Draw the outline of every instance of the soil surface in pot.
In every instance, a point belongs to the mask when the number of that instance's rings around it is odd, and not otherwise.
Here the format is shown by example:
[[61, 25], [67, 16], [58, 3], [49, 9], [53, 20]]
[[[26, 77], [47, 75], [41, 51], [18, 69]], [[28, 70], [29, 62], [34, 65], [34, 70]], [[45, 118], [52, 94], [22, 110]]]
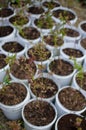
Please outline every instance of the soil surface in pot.
[[1, 69], [7, 65], [6, 60], [6, 56], [4, 54], [0, 54], [0, 69]]
[[25, 106], [24, 113], [26, 120], [32, 124], [36, 126], [43, 126], [47, 125], [52, 122], [55, 116], [55, 112], [52, 106], [48, 103], [44, 101], [40, 100], [41, 101], [37, 100], [35, 101], [33, 101], [29, 103]]
[[86, 23], [82, 23], [84, 24], [81, 24], [81, 28], [86, 32]]
[[13, 75], [17, 78], [22, 79], [26, 79], [31, 80], [35, 74], [36, 72], [36, 66], [33, 61], [34, 60], [30, 59], [21, 58], [19, 59], [14, 61], [14, 63], [10, 66], [10, 70]]
[[59, 130], [85, 130], [86, 128], [86, 122], [85, 118], [81, 117], [81, 116], [73, 114], [69, 114], [64, 116], [59, 120], [57, 128]]
[[49, 1], [45, 1], [44, 3], [43, 1], [43, 6], [48, 7], [46, 8], [52, 9], [56, 7], [59, 7], [61, 5], [58, 3], [53, 1], [47, 2]]
[[67, 55], [71, 57], [79, 58], [83, 56], [83, 52], [79, 50], [74, 48], [75, 49], [71, 48], [67, 48], [63, 49], [63, 52]]
[[44, 10], [43, 8], [39, 6], [40, 7], [33, 6], [31, 7], [29, 7], [27, 11], [28, 13], [35, 14], [41, 14], [45, 11]]
[[21, 44], [15, 41], [11, 41], [9, 42], [5, 42], [5, 43], [2, 47], [5, 51], [13, 53], [19, 52], [23, 50], [24, 48]]
[[63, 31], [65, 35], [65, 36], [74, 37], [78, 37], [80, 35], [79, 32], [71, 28], [72, 29], [68, 28], [64, 28], [59, 31], [63, 32], [62, 31], [63, 29]]
[[10, 83], [9, 85], [5, 85], [1, 88], [3, 89], [0, 89], [0, 102], [6, 105], [15, 105], [20, 103], [25, 99], [27, 92], [26, 88], [24, 87], [25, 86], [19, 83]]
[[73, 88], [69, 87], [70, 88], [65, 88], [59, 92], [58, 97], [61, 104], [66, 108], [70, 110], [77, 111], [79, 111], [85, 108], [86, 106], [86, 100], [84, 96], [79, 92], [80, 91]]
[[40, 37], [40, 33], [36, 28], [32, 27], [26, 27], [22, 29], [19, 33], [22, 37], [29, 40], [33, 40], [39, 38]]
[[54, 46], [59, 47], [57, 46], [62, 46], [64, 42], [62, 38], [61, 37], [57, 37], [56, 35], [56, 37], [53, 35], [48, 35], [43, 37], [46, 44], [51, 45], [49, 46]]
[[66, 76], [72, 73], [74, 70], [73, 66], [68, 62], [64, 60], [60, 59], [56, 60], [55, 60], [50, 63], [49, 67], [52, 73], [62, 76]]
[[27, 53], [29, 57], [37, 61], [44, 61], [50, 58], [51, 54], [51, 53], [46, 47], [46, 46], [41, 43], [40, 44], [36, 44], [36, 45], [29, 49]]
[[0, 9], [0, 17], [5, 18], [3, 17], [8, 17], [14, 13], [13, 10], [12, 10], [9, 8], [4, 8]]
[[0, 37], [4, 37], [9, 35], [13, 32], [13, 28], [10, 26], [0, 26]]
[[76, 81], [79, 86], [86, 91], [86, 72], [83, 72], [82, 78], [80, 78], [77, 74], [76, 78]]
[[16, 25], [19, 26], [17, 25], [22, 26], [28, 23], [29, 21], [29, 20], [26, 16], [20, 15], [16, 15], [12, 17], [8, 20], [12, 23], [12, 24], [16, 26]]
[[58, 89], [58, 87], [52, 80], [47, 78], [41, 77], [42, 78], [38, 78], [34, 80], [33, 81], [30, 86], [31, 87], [31, 91], [32, 91], [35, 96], [36, 94], [36, 97], [47, 98], [49, 98], [53, 96], [57, 93]]
[[86, 38], [85, 38], [81, 40], [80, 43], [83, 48], [86, 49]]
[[75, 19], [75, 14], [70, 11], [59, 9], [54, 11], [53, 10], [53, 15], [57, 18], [61, 18], [62, 16], [65, 20], [69, 21], [67, 20], [71, 20]]

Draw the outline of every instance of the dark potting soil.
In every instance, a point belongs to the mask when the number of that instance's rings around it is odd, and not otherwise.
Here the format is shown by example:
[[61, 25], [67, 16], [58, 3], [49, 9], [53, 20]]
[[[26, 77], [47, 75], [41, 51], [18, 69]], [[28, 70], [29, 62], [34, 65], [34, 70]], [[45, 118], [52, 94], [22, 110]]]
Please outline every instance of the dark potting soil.
[[72, 29], [68, 28], [62, 28], [64, 29], [60, 29], [64, 31], [65, 35], [65, 36], [74, 37], [78, 37], [80, 35], [79, 32], [71, 28]]
[[6, 57], [4, 54], [0, 54], [0, 69], [1, 69], [7, 65], [6, 60], [5, 61]]
[[79, 111], [85, 108], [86, 106], [86, 101], [85, 97], [81, 94], [79, 90], [75, 90], [74, 88], [68, 87], [70, 88], [65, 88], [59, 92], [59, 93], [58, 97], [61, 104], [66, 108], [70, 110], [77, 111]]
[[8, 20], [12, 23], [12, 24], [22, 26], [28, 23], [29, 21], [30, 20], [26, 17], [22, 15], [16, 15], [12, 17]]
[[15, 63], [11, 65], [10, 68], [11, 73], [17, 78], [21, 79], [25, 79], [30, 80], [32, 79], [36, 72], [36, 66], [33, 61], [34, 60], [30, 59], [21, 58], [17, 60], [14, 62]]
[[72, 73], [74, 69], [72, 65], [68, 62], [64, 60], [60, 59], [56, 60], [55, 60], [50, 63], [49, 67], [52, 73], [62, 76], [66, 76]]
[[86, 120], [82, 117], [78, 115], [73, 114], [69, 114], [67, 115], [66, 115], [62, 117], [61, 118], [58, 123], [57, 128], [59, 130], [85, 130], [86, 128]]
[[44, 10], [42, 7], [38, 7], [32, 6], [33, 7], [29, 7], [27, 11], [29, 12], [27, 13], [37, 14], [41, 14], [45, 11]]
[[71, 57], [79, 58], [83, 56], [83, 52], [78, 49], [73, 48], [75, 49], [71, 48], [66, 48], [62, 50], [64, 51], [63, 52], [67, 55]]
[[13, 10], [12, 10], [9, 8], [4, 8], [0, 9], [0, 17], [4, 18], [7, 17], [8, 17], [14, 13]]
[[37, 61], [44, 61], [50, 58], [51, 54], [51, 52], [44, 46], [46, 45], [38, 44], [29, 49], [27, 53], [29, 57]]
[[44, 101], [43, 101], [35, 100], [37, 101], [33, 101], [26, 105], [24, 110], [24, 114], [27, 121], [36, 126], [43, 126], [47, 125], [52, 122], [55, 116], [55, 112], [52, 106], [48, 103]]
[[62, 16], [65, 20], [69, 21], [67, 20], [72, 20], [76, 17], [75, 16], [72, 12], [60, 9], [53, 11], [53, 15], [57, 18], [61, 18]]
[[25, 98], [27, 93], [26, 89], [22, 84], [18, 83], [11, 83], [8, 85], [4, 85], [2, 89], [0, 89], [0, 102], [6, 105], [15, 105], [21, 103]]
[[78, 76], [77, 74], [76, 80], [77, 84], [83, 89], [86, 91], [86, 73], [84, 71], [82, 76], [84, 77], [80, 78]]
[[15, 41], [11, 41], [13, 42], [5, 42], [5, 43], [2, 47], [5, 51], [13, 53], [19, 52], [23, 50], [24, 48], [22, 45]]
[[10, 26], [0, 26], [0, 37], [4, 37], [9, 35], [13, 32], [13, 28]]
[[86, 32], [86, 23], [82, 23], [84, 24], [81, 24], [81, 28]]
[[41, 77], [43, 78], [38, 78], [34, 80], [33, 79], [33, 83], [32, 81], [30, 88], [31, 86], [31, 90], [34, 94], [35, 95], [38, 97], [45, 98], [49, 98], [53, 96], [57, 93], [58, 89], [58, 87], [51, 79], [45, 78]]
[[81, 40], [80, 43], [83, 48], [86, 49], [86, 38], [85, 38]]
[[32, 27], [26, 27], [24, 28], [23, 28], [19, 34], [24, 38], [30, 40], [32, 40], [36, 39], [40, 37], [40, 33], [36, 28]]
[[44, 3], [43, 1], [43, 6], [48, 7], [46, 8], [52, 9], [56, 7], [59, 7], [61, 5], [59, 3], [52, 1], [51, 2], [45, 1]]
[[44, 36], [44, 39], [45, 43], [50, 45], [51, 46], [58, 46], [56, 47], [63, 45], [64, 42], [62, 38], [60, 37], [56, 37], [53, 35], [46, 35], [48, 36]]

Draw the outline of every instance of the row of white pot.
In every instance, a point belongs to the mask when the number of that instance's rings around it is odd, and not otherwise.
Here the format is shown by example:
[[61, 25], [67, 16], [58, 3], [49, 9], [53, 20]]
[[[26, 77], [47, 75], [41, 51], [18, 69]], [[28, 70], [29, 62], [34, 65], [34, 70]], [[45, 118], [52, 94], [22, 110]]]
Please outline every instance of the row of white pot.
[[[55, 10], [59, 10], [60, 9], [60, 10], [69, 10], [70, 12], [74, 13], [75, 17], [74, 21], [72, 22], [72, 20], [70, 21], [71, 23], [75, 23], [77, 19], [77, 16], [76, 16], [75, 12], [72, 11], [72, 10], [69, 9], [64, 7], [58, 7], [58, 8], [55, 8]], [[85, 24], [86, 23], [86, 21], [84, 21], [80, 23], [78, 28], [79, 28], [80, 32], [81, 32], [82, 36], [85, 36], [85, 31], [81, 28], [82, 24]], [[15, 11], [14, 14], [10, 16], [8, 18], [6, 17], [6, 19], [8, 19], [9, 22], [9, 20], [12, 17], [16, 15]], [[78, 39], [80, 39], [81, 35], [78, 36], [77, 38], [74, 39], [74, 40], [72, 38], [70, 40], [77, 41]], [[31, 21], [32, 21], [31, 18], [29, 17], [29, 23], [25, 25], [30, 25], [31, 24]], [[3, 18], [3, 19], [1, 18], [2, 20], [1, 21], [2, 21], [2, 24], [5, 23], [3, 21], [6, 21], [4, 20], [5, 18]], [[46, 32], [46, 30], [42, 32]], [[59, 21], [59, 19], [56, 20]], [[47, 31], [50, 32], [50, 30]], [[32, 14], [30, 14], [31, 16]], [[32, 24], [33, 25], [34, 22]], [[56, 22], [59, 23], [59, 22]], [[53, 10], [52, 10], [53, 11]], [[40, 29], [39, 29], [40, 30]], [[65, 38], [66, 39], [66, 38]], [[67, 40], [66, 41], [67, 41]]]
[[[54, 73], [50, 70], [49, 66], [51, 63], [52, 62], [55, 60], [56, 60], [60, 59], [58, 58], [63, 59], [69, 63], [73, 64], [71, 65], [74, 66], [74, 62], [75, 60], [70, 59], [70, 56], [66, 55], [63, 51], [63, 49], [68, 48], [72, 48], [74, 49], [75, 45], [74, 44], [74, 48], [73, 45], [73, 43], [71, 43], [71, 47], [69, 44], [69, 46], [67, 45], [63, 46], [60, 51], [61, 57], [53, 57], [53, 55], [52, 51], [49, 50], [51, 55], [50, 56], [49, 58], [43, 61], [39, 61], [38, 59], [38, 61], [33, 59], [36, 65], [37, 69], [36, 74], [40, 72], [40, 71], [43, 72], [41, 71], [46, 71], [46, 70], [50, 73]], [[61, 76], [56, 74], [53, 74], [57, 81], [59, 81], [59, 82], [61, 86], [66, 85], [68, 85], [70, 82], [75, 72], [75, 71], [74, 69], [73, 73], [70, 74], [70, 76], [68, 75], [67, 74], [65, 78], [65, 76]], [[30, 58], [28, 54], [27, 54], [29, 49], [35, 46], [32, 46], [34, 45], [31, 46], [28, 48], [27, 49], [25, 45], [24, 49], [25, 50], [23, 50], [16, 55], [17, 57], [18, 58], [23, 56], [26, 55], [26, 58]], [[79, 58], [76, 58], [77, 65], [78, 64], [82, 64], [84, 60], [84, 64], [83, 65], [85, 69], [85, 59], [86, 59], [84, 54], [83, 52], [83, 56]], [[15, 54], [16, 54], [16, 53], [12, 54], [14, 53], [11, 53], [7, 52], [1, 48], [1, 52], [5, 55], [7, 56], [11, 56]], [[11, 76], [14, 77], [16, 80], [17, 78], [15, 76]], [[60, 81], [60, 79], [63, 79], [63, 82]], [[76, 48], [76, 50], [81, 50], [78, 48]], [[17, 79], [21, 81], [23, 81], [21, 79]], [[39, 68], [39, 64], [40, 66], [42, 68]], [[48, 49], [47, 46], [46, 48]], [[21, 44], [22, 46], [22, 43]], [[82, 53], [82, 50], [81, 51]]]
[[[86, 110], [86, 109], [85, 105], [84, 108], [80, 110], [77, 111], [76, 109], [76, 111], [72, 110], [70, 110], [62, 105], [62, 104], [59, 99], [59, 93], [65, 89], [72, 88], [70, 89], [75, 89], [72, 91], [79, 91], [78, 89], [67, 86], [64, 87], [60, 89], [59, 90], [55, 97], [56, 98], [55, 103], [55, 105], [47, 100], [46, 99], [38, 98], [34, 98], [30, 100], [30, 96], [29, 89], [28, 87], [30, 86], [26, 86], [24, 83], [16, 81], [11, 81], [11, 83], [19, 83], [23, 85], [24, 85], [25, 89], [26, 87], [27, 92], [26, 99], [25, 97], [24, 101], [16, 105], [12, 105], [12, 106], [5, 105], [1, 103], [0, 102], [0, 107], [3, 111], [5, 116], [9, 119], [11, 120], [15, 120], [21, 118], [22, 116], [25, 126], [26, 130], [34, 130], [32, 129], [39, 130], [37, 129], [42, 130], [40, 129], [45, 130], [50, 130], [52, 126], [55, 122], [57, 118], [57, 117], [61, 117], [62, 115], [70, 113], [73, 114], [79, 114], [79, 115]], [[26, 106], [30, 104], [28, 103], [34, 102], [32, 101], [36, 101], [38, 100], [42, 102], [43, 101], [49, 103], [52, 108], [54, 109], [55, 115], [53, 120], [47, 125], [41, 126], [37, 126], [33, 124], [30, 123], [26, 118], [24, 113], [25, 111]], [[0, 88], [1, 90], [2, 88], [2, 87]], [[75, 95], [70, 95], [73, 96]], [[85, 101], [85, 96], [84, 99]], [[83, 98], [83, 95], [82, 96]]]
[[[28, 23], [25, 25], [24, 26], [28, 25], [28, 26], [32, 24], [32, 26], [35, 26], [36, 27], [36, 25], [34, 25], [34, 22], [31, 17], [31, 18], [30, 17], [28, 18], [29, 19], [29, 23]], [[42, 30], [42, 29], [38, 28], [39, 31], [41, 30], [44, 33], [47, 31], [47, 32], [50, 32], [51, 31], [51, 29], [48, 29], [46, 30], [46, 29], [44, 29]], [[67, 10], [67, 8], [61, 7], [61, 9], [63, 9], [63, 10]], [[17, 14], [15, 13], [11, 16], [10, 17], [14, 17]], [[8, 21], [11, 25], [16, 28], [14, 25], [11, 24], [9, 21], [9, 18], [8, 18]], [[74, 20], [75, 22], [74, 23], [76, 22], [76, 20]], [[76, 16], [75, 16], [75, 19], [76, 19]], [[55, 27], [53, 27], [53, 30]], [[59, 7], [60, 8], [60, 7]], [[70, 11], [70, 10], [69, 11]], [[3, 19], [4, 20], [4, 19]], [[33, 21], [33, 22], [32, 21]]]

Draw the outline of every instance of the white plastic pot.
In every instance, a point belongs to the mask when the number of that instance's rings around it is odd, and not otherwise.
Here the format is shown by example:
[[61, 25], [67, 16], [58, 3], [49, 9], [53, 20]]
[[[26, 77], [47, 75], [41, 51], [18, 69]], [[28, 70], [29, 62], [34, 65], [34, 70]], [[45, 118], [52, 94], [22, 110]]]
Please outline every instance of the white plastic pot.
[[[51, 10], [52, 13], [57, 10], [63, 10], [65, 13], [65, 11], [69, 11], [71, 13], [76, 17], [68, 22], [70, 22], [70, 24], [74, 25], [76, 22], [78, 18], [77, 19], [77, 14], [76, 14], [74, 10], [73, 12], [73, 10], [66, 7], [61, 6], [56, 8], [55, 8]], [[58, 18], [57, 18], [54, 16], [52, 16], [53, 20], [57, 23], [62, 23], [64, 21], [62, 21]]]
[[[3, 82], [3, 80], [6, 74], [8, 69], [9, 69], [9, 65], [7, 64], [6, 66], [1, 69], [0, 70], [0, 82]], [[0, 50], [0, 54], [3, 54], [1, 51]], [[4, 55], [5, 55], [6, 54], [4, 54]]]
[[[40, 36], [37, 38], [33, 40], [29, 39], [26, 39], [19, 34], [19, 30], [17, 35], [22, 41], [23, 42], [25, 43], [28, 48], [30, 45], [38, 43], [40, 40]], [[26, 27], [27, 27], [29, 26], [24, 26], [22, 29]]]
[[[55, 105], [57, 109], [58, 113], [58, 117], [60, 117], [62, 115], [70, 113], [75, 114], [79, 114], [83, 113], [86, 109], [86, 107], [81, 110], [77, 111], [70, 110], [63, 106], [59, 99], [59, 97], [58, 97], [60, 92], [64, 89], [71, 87], [69, 86], [64, 86], [63, 88], [59, 89], [59, 90], [56, 95], [56, 98]], [[78, 89], [74, 88], [74, 89], [80, 91]]]
[[[0, 17], [0, 24], [7, 24], [9, 20], [9, 18], [13, 16], [15, 13], [13, 10], [14, 9], [12, 9], [8, 7], [8, 8], [5, 9], [8, 9], [14, 13], [6, 17]], [[1, 8], [0, 9], [0, 10], [3, 9], [5, 8]]]
[[52, 26], [54, 27], [47, 29], [43, 28], [39, 28], [35, 23], [33, 20], [32, 25], [32, 26], [38, 29], [42, 35], [48, 34], [49, 33], [53, 30], [55, 29], [55, 25]]
[[[17, 37], [13, 39], [7, 39], [6, 41], [2, 41], [0, 45], [0, 48], [4, 55], [5, 54], [7, 56], [17, 55], [16, 56], [17, 58], [20, 57], [24, 56], [25, 52], [27, 47], [25, 43], [24, 45], [24, 42], [19, 38]], [[8, 43], [9, 42], [15, 42], [19, 43], [23, 48], [24, 46], [23, 50], [20, 51], [15, 53], [9, 52], [5, 50], [4, 50], [2, 46]]]
[[[81, 44], [82, 40], [86, 39], [86, 38], [81, 38], [83, 39], [79, 40], [78, 47], [79, 45], [79, 49], [80, 47], [86, 56], [86, 50]], [[86, 44], [85, 42], [84, 44]]]
[[[15, 29], [15, 28], [10, 25], [4, 25], [5, 26], [10, 26], [13, 30], [10, 34], [2, 37], [0, 37], [0, 42], [5, 40], [6, 42], [7, 39], [11, 39], [14, 38], [16, 30]], [[2, 27], [4, 26], [2, 25], [0, 25]]]
[[[35, 2], [34, 5], [30, 5], [28, 8], [25, 13], [28, 15], [30, 15], [31, 20], [33, 21], [37, 18], [39, 18], [42, 14], [46, 12], [46, 9], [42, 6], [41, 1], [39, 4], [39, 2]], [[29, 11], [29, 8], [34, 7], [40, 8], [39, 7], [41, 6], [42, 9], [44, 10], [43, 13], [39, 14], [38, 12], [38, 14], [34, 14], [27, 11], [28, 9]], [[40, 6], [40, 4], [41, 4], [41, 5]]]
[[[32, 21], [31, 22], [31, 18], [26, 15], [22, 17], [26, 17], [28, 20], [28, 22], [22, 26], [18, 25], [14, 25], [14, 24], [10, 22], [10, 19], [14, 17], [18, 15], [18, 14], [17, 13], [13, 13], [15, 14], [10, 18], [9, 19], [9, 24], [15, 28], [16, 29], [18, 29], [20, 27], [21, 28], [26, 26], [30, 26]], [[21, 14], [19, 14], [20, 17], [21, 15]], [[22, 16], [23, 15], [25, 14], [22, 14]]]
[[[57, 57], [56, 57], [51, 60], [49, 62], [47, 66], [47, 69], [48, 73], [52, 74], [53, 78], [57, 81], [56, 82], [60, 84], [60, 87], [62, 87], [70, 84], [74, 74], [76, 71], [74, 68], [73, 72], [69, 75], [63, 76], [55, 74], [56, 73], [51, 72], [50, 68], [49, 67], [50, 63], [55, 60], [56, 60], [60, 59]], [[62, 59], [65, 61], [66, 61], [72, 65], [73, 65], [71, 61], [67, 60], [68, 59], [60, 58]]]
[[[37, 67], [38, 71], [40, 71], [39, 65], [40, 66], [44, 66], [43, 67], [41, 71], [44, 71], [42, 72], [46, 71], [48, 62], [52, 59], [53, 55], [52, 51], [50, 50], [49, 49], [46, 45], [45, 45], [48, 50], [50, 51], [51, 55], [47, 60], [41, 61], [34, 60], [35, 63]], [[29, 49], [35, 47], [33, 46], [38, 45], [36, 44], [34, 45], [30, 45], [27, 49], [26, 54], [25, 52], [26, 58], [30, 58], [29, 57], [27, 53]], [[40, 43], [41, 42], [37, 43], [40, 44]]]
[[[56, 85], [59, 91], [60, 85], [59, 87], [59, 83], [57, 83], [55, 79], [54, 80], [53, 76], [47, 73], [42, 73], [38, 74], [37, 77], [36, 75], [34, 80], [39, 78], [43, 78], [41, 77], [52, 80]], [[46, 101], [54, 102], [55, 98], [55, 96], [56, 94], [51, 97], [47, 98], [45, 98], [37, 97], [32, 91], [30, 86], [30, 93], [32, 98], [37, 98], [42, 99]], [[46, 86], [47, 88], [47, 83]], [[31, 87], [31, 84], [30, 85]]]
[[[11, 79], [18, 82], [22, 82], [26, 84], [28, 84], [29, 80], [27, 79], [21, 79], [14, 76], [11, 72], [11, 70], [9, 74], [11, 78]], [[38, 72], [37, 67], [38, 66], [34, 63], [36, 62], [33, 63], [36, 65], [36, 71], [33, 77], [34, 78], [35, 78]], [[17, 71], [17, 70], [16, 69], [16, 71]]]
[[77, 58], [75, 57], [77, 63], [81, 63], [80, 64], [84, 61], [85, 55], [82, 49], [78, 46], [76, 45], [78, 44], [76, 44], [72, 42], [73, 43], [67, 44], [63, 44], [65, 45], [61, 47], [60, 52], [60, 56], [64, 58], [72, 61], [73, 64], [74, 62], [71, 58], [70, 60], [70, 56], [64, 53], [63, 49], [70, 48], [70, 49], [74, 49], [78, 50], [82, 52], [83, 56]]
[[[84, 120], [84, 117], [78, 114], [74, 114], [68, 113], [69, 114], [65, 114], [59, 117], [55, 123], [55, 130], [58, 130], [58, 125], [59, 121], [62, 121], [64, 126], [60, 126], [63, 127], [65, 127], [65, 125], [68, 124], [66, 120], [65, 122], [61, 119], [64, 119], [65, 121], [66, 117], [68, 117], [66, 118], [70, 117], [69, 120], [71, 123], [72, 124], [71, 120], [72, 121], [74, 122], [72, 123], [75, 123], [74, 120], [71, 119], [71, 115], [75, 115], [76, 116], [75, 119], [79, 118], [77, 117], [82, 117], [79, 119], [82, 119], [83, 118]], [[74, 126], [70, 126], [72, 127]], [[63, 128], [65, 129], [67, 128]], [[66, 127], [67, 127], [67, 126], [66, 125]]]
[[64, 28], [71, 29], [77, 32], [79, 35], [77, 36], [71, 37], [73, 36], [67, 36], [65, 33], [64, 37], [63, 36], [64, 41], [66, 44], [70, 44], [71, 42], [75, 43], [79, 43], [78, 42], [81, 38], [81, 34], [77, 28], [73, 26], [65, 25], [66, 26], [62, 27], [61, 26], [61, 30], [62, 28], [64, 29], [64, 34], [65, 32], [65, 29]]
[[14, 82], [15, 83], [19, 83], [23, 85], [24, 85], [25, 89], [26, 87], [27, 93], [26, 97], [21, 103], [14, 105], [11, 106], [0, 103], [0, 107], [2, 110], [4, 114], [8, 119], [13, 120], [20, 119], [21, 117], [21, 112], [24, 105], [28, 102], [30, 98], [30, 93], [29, 92], [28, 85], [27, 87], [24, 83], [17, 81], [11, 81], [11, 83]]
[[78, 26], [78, 28], [82, 36], [82, 37], [86, 37], [86, 31], [82, 29], [81, 25], [82, 26], [84, 24], [86, 24], [86, 23], [85, 19], [84, 21], [81, 21]]
[[[53, 54], [53, 57], [61, 55], [60, 54], [60, 50], [61, 46], [63, 46], [64, 45], [64, 41], [63, 39], [63, 43], [60, 47], [58, 44], [57, 46], [53, 45], [49, 45], [49, 44], [45, 42], [45, 39], [44, 42], [46, 45], [48, 49], [49, 47], [49, 50], [51, 50]], [[46, 34], [44, 36], [43, 34], [43, 38], [45, 36], [49, 36], [54, 34]], [[61, 36], [58, 36], [59, 39]], [[55, 44], [55, 43], [54, 42], [54, 44]]]
[[[54, 105], [53, 104], [53, 103], [46, 101], [47, 102], [52, 106], [55, 111], [55, 117], [52, 122], [47, 125], [43, 126], [36, 126], [27, 121], [24, 115], [24, 110], [26, 105], [33, 101], [37, 100], [41, 100], [40, 99], [33, 99], [31, 100], [23, 107], [22, 112], [22, 117], [24, 122], [25, 128], [27, 130], [51, 130], [52, 127], [56, 120], [58, 113], [57, 115], [57, 111]], [[41, 99], [42, 100], [44, 101], [45, 100]]]
[[[72, 85], [73, 86], [76, 88], [86, 97], [86, 92], [81, 86], [80, 87], [76, 81], [76, 76], [77, 76], [79, 72], [75, 73], [73, 78]], [[86, 70], [84, 71], [85, 73], [86, 71]]]

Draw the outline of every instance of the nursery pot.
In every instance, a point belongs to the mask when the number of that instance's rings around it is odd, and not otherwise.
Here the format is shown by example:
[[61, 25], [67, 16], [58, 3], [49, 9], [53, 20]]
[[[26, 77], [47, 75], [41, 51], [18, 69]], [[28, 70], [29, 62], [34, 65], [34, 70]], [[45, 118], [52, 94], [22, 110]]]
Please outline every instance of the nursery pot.
[[[22, 108], [24, 105], [24, 103], [25, 105], [27, 101], [28, 102], [30, 98], [29, 90], [28, 89], [28, 85], [27, 87], [24, 83], [16, 81], [11, 80], [13, 81], [10, 81], [10, 83], [18, 83], [23, 85], [26, 89], [27, 94], [26, 95], [25, 99], [21, 102], [15, 105], [6, 105], [0, 102], [0, 107], [2, 110], [4, 114], [8, 119], [12, 120], [16, 120], [21, 118], [21, 114]], [[3, 88], [4, 84], [2, 84], [1, 89]], [[9, 91], [10, 91], [10, 90], [9, 89]], [[22, 94], [23, 94], [23, 93], [22, 92]], [[10, 97], [10, 99], [11, 99], [11, 98]]]
[[[30, 89], [31, 97], [34, 98], [38, 98], [48, 101], [54, 102], [56, 93], [57, 93], [59, 89], [59, 85], [53, 77], [53, 76], [47, 73], [41, 73], [36, 76], [35, 77], [33, 81], [30, 85]], [[38, 86], [39, 83], [39, 88]], [[44, 88], [45, 86], [45, 90]]]
[[33, 79], [31, 78], [34, 78], [37, 73], [37, 67], [33, 60], [32, 60], [28, 58], [24, 58], [26, 57], [22, 58], [16, 59], [12, 65], [10, 65], [10, 77], [14, 80], [26, 83], [27, 85], [29, 81]]
[[[66, 23], [64, 24], [67, 24], [68, 20], [72, 25], [76, 23], [77, 19], [77, 17], [76, 13], [72, 10], [66, 7], [59, 6], [61, 7], [54, 8], [52, 11], [51, 9], [52, 15], [53, 20], [57, 23], [63, 23], [66, 19]], [[60, 17], [59, 18], [60, 15], [60, 13], [62, 17], [65, 17], [65, 20], [62, 21]], [[67, 16], [67, 20], [66, 18]]]
[[[39, 42], [40, 40], [40, 33], [37, 29], [37, 28], [30, 26], [26, 26], [22, 27], [22, 28], [20, 32], [18, 30], [18, 37], [20, 37], [20, 38], [27, 46], [27, 48], [30, 44], [34, 44]], [[22, 32], [23, 32], [23, 33], [22, 34]], [[34, 38], [34, 36], [35, 36], [35, 37]]]
[[64, 35], [64, 37], [63, 37], [65, 44], [69, 44], [70, 46], [71, 42], [74, 43], [78, 43], [78, 42], [81, 38], [81, 33], [80, 32], [76, 27], [68, 25], [65, 25], [60, 28], [60, 33], [63, 29]]
[[[0, 34], [0, 41], [6, 40], [12, 38], [14, 38], [15, 34], [15, 30], [12, 26], [8, 25], [3, 25], [5, 26], [1, 25], [0, 26], [1, 31]], [[4, 33], [3, 34], [3, 32], [4, 32]]]
[[85, 21], [81, 21], [78, 26], [78, 28], [82, 36], [82, 37], [86, 37], [86, 21], [84, 20]]
[[18, 38], [10, 39], [6, 40], [8, 41], [2, 41], [0, 47], [1, 45], [1, 50], [3, 53], [4, 54], [7, 56], [17, 55], [16, 56], [17, 58], [20, 57], [24, 56], [27, 46], [26, 48], [26, 44], [23, 43], [21, 39], [17, 37]]
[[[4, 63], [5, 66], [3, 68], [0, 68], [0, 82], [3, 82], [3, 80], [6, 74], [7, 70], [9, 69], [9, 65], [8, 64], [6, 64], [5, 59], [6, 59], [6, 55], [4, 53], [0, 52], [0, 55], [2, 55], [2, 56], [0, 56], [0, 62], [3, 64]], [[2, 57], [3, 57], [3, 58]], [[5, 64], [6, 64], [6, 65]]]
[[81, 76], [83, 76], [84, 77], [79, 77], [80, 75], [79, 71], [76, 73], [75, 73], [73, 78], [72, 85], [73, 86], [78, 89], [79, 89], [79, 90], [86, 98], [86, 88], [85, 84], [86, 78], [85, 79], [86, 75], [86, 70], [82, 72]]
[[85, 56], [85, 52], [81, 49], [83, 48], [81, 48], [76, 44], [72, 42], [71, 44], [63, 44], [65, 45], [61, 47], [60, 52], [60, 56], [66, 59], [71, 60], [72, 63], [74, 63], [73, 57], [74, 59], [75, 57], [76, 62], [80, 64], [83, 63]]
[[[77, 129], [82, 128], [80, 129], [85, 130], [86, 128], [86, 124], [85, 126], [86, 122], [86, 121], [84, 117], [80, 115], [76, 114], [74, 114], [68, 113], [70, 114], [65, 114], [59, 117], [56, 122], [55, 125], [55, 130], [62, 130], [60, 129], [69, 130]], [[79, 125], [76, 124], [80, 123], [79, 124]]]
[[[51, 60], [49, 62], [47, 66], [47, 71], [51, 74], [53, 74], [51, 75], [55, 78], [56, 82], [60, 84], [60, 88], [61, 87], [65, 85], [69, 85], [71, 82], [73, 76], [76, 71], [74, 68], [72, 63], [70, 63], [72, 62], [68, 60], [60, 57], [61, 58], [56, 57]], [[67, 69], [67, 73], [65, 73], [65, 72]], [[69, 71], [68, 70], [71, 70], [71, 72]], [[51, 69], [50, 67], [51, 65]], [[64, 65], [61, 65], [62, 64]], [[70, 68], [72, 69], [69, 69]]]
[[37, 66], [37, 68], [38, 70], [36, 71], [40, 71], [45, 72], [46, 71], [48, 62], [50, 61], [53, 55], [52, 51], [50, 50], [49, 49], [46, 45], [41, 42], [38, 43], [34, 45], [31, 45], [27, 48], [26, 55], [27, 58], [32, 58]]
[[[75, 114], [79, 114], [83, 113], [86, 109], [86, 100], [85, 98], [79, 90], [75, 88], [68, 86], [64, 86], [63, 88], [59, 89], [58, 93], [56, 95], [56, 100], [55, 105], [57, 109], [58, 113], [58, 117], [59, 117], [64, 114], [70, 113]], [[80, 101], [80, 105], [78, 101], [78, 99]], [[67, 91], [70, 91], [71, 89], [71, 92], [69, 92]], [[68, 92], [69, 94], [69, 95], [68, 97]], [[64, 91], [66, 90], [67, 92]], [[78, 92], [78, 96], [77, 94]], [[85, 104], [83, 104], [84, 102]]]
[[[57, 117], [57, 111], [55, 107], [52, 103], [50, 103], [51, 102], [45, 101], [43, 99], [40, 100], [40, 99], [33, 99], [29, 101], [23, 108], [22, 110], [22, 118], [23, 118], [24, 124], [25, 125], [25, 128], [26, 130], [33, 130], [34, 129], [34, 130], [51, 130], [51, 128], [52, 126], [55, 122]], [[26, 106], [28, 111], [28, 107], [27, 106], [32, 103], [34, 102], [39, 102], [40, 105], [43, 101], [44, 103], [48, 103], [49, 106], [54, 109], [53, 109], [55, 113], [54, 113], [55, 114], [53, 120], [47, 124], [49, 124], [43, 125], [41, 126], [40, 124], [39, 126], [35, 125], [31, 123], [26, 119], [26, 117], [25, 117], [25, 112], [26, 110], [25, 109], [26, 109]], [[49, 113], [49, 118], [50, 118], [50, 116], [53, 114], [51, 113], [51, 115], [50, 115], [50, 113]], [[38, 117], [36, 117], [37, 119], [35, 121], [38, 120]], [[41, 107], [41, 110], [42, 110], [42, 107]], [[38, 111], [38, 108], [37, 108], [37, 111]], [[48, 111], [51, 111], [48, 109]], [[41, 113], [44, 114], [44, 112]], [[42, 105], [41, 106], [42, 106]], [[39, 107], [39, 106], [38, 106]], [[49, 107], [48, 107], [49, 108]], [[32, 109], [33, 109], [33, 108]], [[33, 111], [33, 110], [32, 110]], [[30, 114], [30, 113], [29, 113]], [[37, 114], [37, 113], [36, 113]]]

